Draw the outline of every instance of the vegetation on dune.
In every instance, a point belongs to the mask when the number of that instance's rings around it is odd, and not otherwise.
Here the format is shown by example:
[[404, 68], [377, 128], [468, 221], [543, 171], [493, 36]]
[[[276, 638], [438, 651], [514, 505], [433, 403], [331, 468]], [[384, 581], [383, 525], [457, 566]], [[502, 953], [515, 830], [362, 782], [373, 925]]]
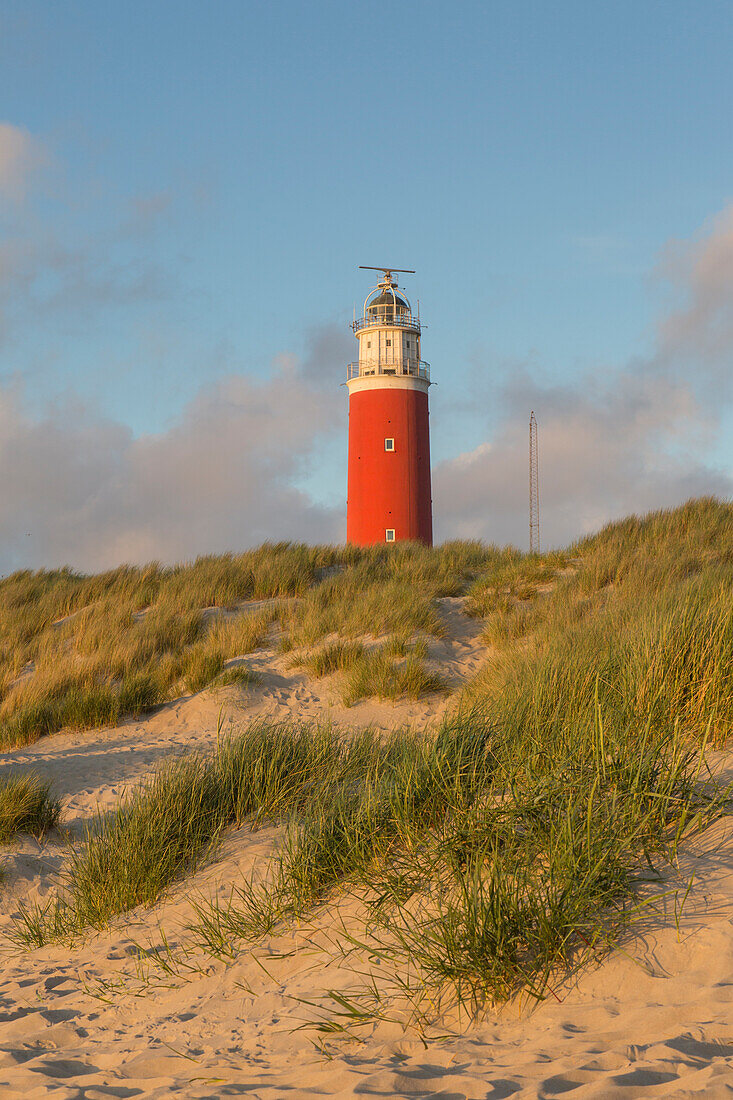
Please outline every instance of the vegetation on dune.
[[227, 825], [256, 824], [280, 820], [292, 812], [302, 812], [307, 803], [325, 796], [335, 786], [352, 783], [380, 757], [379, 741], [369, 732], [344, 744], [332, 730], [259, 723], [237, 737], [222, 738], [213, 757], [194, 755], [171, 762], [125, 800], [116, 815], [102, 815], [89, 826], [83, 844], [72, 853], [64, 896], [43, 907], [25, 907], [18, 935], [21, 941], [33, 946], [73, 935], [88, 925], [101, 927], [117, 914], [141, 904], [153, 904], [163, 890], [182, 874], [195, 868]]
[[387, 643], [383, 646], [367, 650], [349, 667], [341, 693], [342, 701], [348, 706], [366, 697], [372, 696], [395, 701], [402, 697], [414, 700], [428, 694], [448, 691], [447, 681], [439, 674], [429, 670], [417, 652]]
[[32, 772], [19, 776], [7, 776], [0, 779], [0, 843], [5, 843], [20, 833], [28, 833], [39, 838], [58, 823], [60, 812], [60, 802], [50, 794], [50, 784]]
[[[644, 723], [650, 714], [656, 720], [676, 720], [687, 734], [709, 731], [712, 739], [723, 743], [733, 728], [733, 506], [704, 498], [673, 510], [608, 525], [596, 536], [584, 540], [569, 550], [579, 568], [558, 577], [550, 592], [524, 601], [494, 591], [486, 597], [486, 635], [502, 652], [487, 664], [469, 689], [469, 696], [488, 705], [491, 716], [519, 709], [519, 718], [544, 730], [559, 724], [568, 739], [576, 737], [578, 727], [591, 728], [597, 704], [621, 723]], [[535, 684], [531, 698], [526, 694], [528, 682]]]
[[473, 542], [457, 542], [430, 549], [417, 544], [401, 544], [350, 550], [354, 556], [347, 566], [309, 589], [302, 599], [282, 610], [281, 623], [292, 646], [310, 645], [334, 633], [344, 637], [395, 635], [407, 639], [418, 633], [440, 636], [445, 627], [434, 601], [441, 597], [463, 595], [475, 578], [522, 559], [523, 554], [511, 548], [502, 549]]
[[402, 697], [417, 699], [427, 694], [447, 690], [447, 683], [440, 675], [427, 669], [424, 662], [427, 650], [423, 639], [411, 644], [397, 635], [383, 643], [369, 648], [357, 641], [335, 641], [294, 659], [293, 666], [305, 668], [312, 676], [319, 677], [338, 672], [342, 673], [341, 698], [347, 707], [364, 698], [371, 696], [395, 701]]
[[98, 577], [80, 578], [64, 570], [57, 574], [16, 574], [0, 583], [0, 744], [7, 749], [68, 726], [81, 729], [115, 723], [123, 717], [138, 715], [182, 690], [197, 691], [218, 679], [228, 659], [245, 655], [263, 643], [275, 617], [275, 606], [232, 614], [203, 615], [206, 606], [224, 609], [239, 596], [299, 591], [303, 583], [292, 566], [301, 558], [301, 548], [272, 548], [273, 559], [286, 561], [281, 574], [266, 560], [257, 571], [250, 560], [268, 556], [262, 551], [240, 558], [205, 559], [186, 569], [126, 569]]
[[305, 668], [311, 675], [318, 678], [339, 671], [343, 672], [349, 669], [364, 656], [364, 646], [361, 642], [335, 641], [305, 655], [301, 655], [293, 660], [293, 666]]
[[[376, 736], [366, 732], [344, 741], [331, 730], [259, 725], [221, 743], [212, 757], [178, 761], [129, 798], [117, 815], [100, 820], [74, 854], [63, 894], [46, 908], [26, 908], [16, 928], [16, 940], [31, 945], [76, 935], [88, 923], [99, 927], [134, 905], [147, 904], [209, 854], [222, 830], [231, 824], [281, 822], [284, 836], [267, 869], [233, 889], [228, 901], [201, 903], [190, 934], [201, 949], [223, 959], [277, 925], [300, 919], [340, 891], [358, 891], [369, 917], [361, 941], [370, 955], [410, 972], [436, 1005], [445, 990], [471, 1009], [524, 991], [542, 998], [560, 975], [615, 944], [645, 912], [649, 886], [685, 836], [724, 810], [723, 795], [706, 774], [705, 748], [727, 740], [733, 727], [733, 507], [708, 499], [607, 527], [561, 554], [539, 559], [467, 544], [432, 551], [410, 547], [353, 552], [348, 567], [319, 581], [280, 615], [295, 639], [342, 635], [342, 642], [326, 643], [309, 657], [313, 674], [341, 673], [345, 691], [377, 691], [383, 674], [387, 696], [400, 668], [418, 679], [428, 673], [410, 639], [417, 630], [429, 633], [434, 598], [447, 591], [463, 590], [495, 647], [485, 667], [466, 691], [460, 708], [437, 730]], [[369, 648], [353, 638], [369, 632], [354, 605], [355, 576], [392, 640]], [[409, 599], [396, 599], [402, 587], [415, 595], [412, 620]]]
[[[198, 935], [214, 949], [230, 936], [252, 937], [280, 920], [299, 916], [338, 883], [362, 889], [374, 911], [368, 944], [371, 954], [412, 964], [428, 988], [448, 987], [473, 1006], [523, 990], [542, 997], [557, 974], [613, 944], [640, 916], [639, 890], [661, 863], [674, 859], [680, 839], [722, 809], [722, 795], [707, 784], [702, 749], [729, 737], [733, 720], [733, 507], [704, 499], [675, 511], [613, 525], [569, 551], [581, 566], [561, 574], [550, 591], [526, 594], [548, 563], [526, 560], [480, 578], [471, 595], [481, 590], [490, 622], [506, 624], [501, 648], [465, 694], [468, 710], [458, 714], [440, 733], [451, 749], [438, 767], [424, 772], [420, 760], [426, 745], [412, 744], [405, 773], [394, 767], [366, 778], [357, 790], [309, 807], [293, 824], [265, 885], [242, 887], [227, 906], [213, 904], [202, 914]], [[423, 788], [443, 804], [423, 816], [414, 792]], [[479, 779], [463, 786], [465, 774]]]
[[237, 664], [227, 669], [217, 677], [214, 683], [214, 687], [222, 687], [231, 685], [246, 686], [244, 687], [259, 685], [262, 681], [262, 676], [253, 670], [242, 664]]
[[498, 606], [508, 607], [516, 602], [529, 600], [536, 596], [543, 586], [548, 586], [568, 564], [568, 555], [555, 551], [545, 555], [516, 555], [509, 561], [498, 563], [496, 567], [484, 573], [470, 588], [465, 612], [476, 617], [483, 617]]
[[[522, 558], [518, 552], [470, 543], [450, 543], [434, 551], [415, 544], [393, 547], [309, 547], [288, 543], [264, 546], [244, 554], [202, 558], [190, 565], [164, 568], [154, 563], [141, 569], [128, 566], [87, 578], [67, 570], [16, 573], [0, 582], [0, 747], [11, 748], [67, 726], [83, 729], [113, 723], [170, 699], [181, 690], [195, 691], [220, 682], [226, 661], [249, 653], [265, 641], [275, 619], [283, 629], [282, 648], [316, 642], [334, 633], [346, 639], [361, 635], [396, 634], [406, 639], [418, 632], [440, 633], [443, 624], [435, 604], [436, 597], [462, 592], [480, 573]], [[246, 600], [271, 600], [264, 608], [234, 612]], [[205, 608], [217, 608], [220, 614], [202, 613]]]

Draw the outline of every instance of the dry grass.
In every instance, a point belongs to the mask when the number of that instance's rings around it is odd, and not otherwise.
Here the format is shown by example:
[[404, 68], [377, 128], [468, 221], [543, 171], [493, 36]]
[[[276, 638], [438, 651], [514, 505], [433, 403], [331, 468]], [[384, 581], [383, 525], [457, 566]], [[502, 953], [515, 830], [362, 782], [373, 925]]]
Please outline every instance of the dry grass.
[[58, 824], [60, 813], [60, 802], [50, 794], [50, 785], [32, 772], [21, 776], [7, 776], [0, 779], [0, 843], [5, 843], [20, 833], [29, 833], [37, 838], [41, 837], [50, 829]]
[[[154, 563], [141, 569], [127, 566], [97, 576], [81, 577], [68, 570], [17, 573], [0, 582], [0, 747], [11, 748], [67, 726], [85, 728], [115, 723], [127, 715], [140, 713], [185, 691], [198, 691], [220, 680], [227, 660], [246, 655], [264, 643], [276, 619], [285, 630], [281, 648], [314, 643], [332, 632], [343, 638], [389, 633], [408, 639], [417, 632], [440, 633], [443, 624], [434, 601], [438, 596], [463, 591], [483, 569], [516, 557], [516, 553], [470, 543], [448, 545], [437, 550], [409, 545], [365, 549], [269, 544], [245, 554], [202, 558], [191, 565], [164, 568]], [[271, 600], [267, 606], [249, 611], [235, 610], [246, 600]], [[205, 608], [220, 609], [220, 615], [203, 614]]]
[[205, 618], [200, 610], [176, 606], [168, 597], [141, 613], [117, 606], [109, 596], [57, 626], [47, 627], [34, 641], [33, 672], [13, 684], [6, 672], [6, 685], [0, 703], [0, 742], [6, 749], [67, 726], [81, 729], [116, 723], [125, 715], [137, 715], [185, 690], [197, 692], [220, 677], [226, 660], [246, 655], [265, 641], [276, 613], [275, 607]]
[[262, 681], [262, 676], [241, 663], [225, 670], [222, 674], [218, 676], [214, 684], [217, 688], [231, 685], [235, 685], [243, 687], [249, 687], [259, 685]]
[[[230, 958], [242, 945], [330, 900], [335, 890], [357, 891], [370, 912], [363, 936], [371, 957], [409, 969], [435, 1005], [446, 991], [472, 1011], [523, 991], [542, 998], [560, 974], [607, 951], [640, 918], [639, 888], [675, 857], [681, 839], [723, 810], [722, 794], [707, 782], [704, 752], [711, 739], [723, 743], [733, 731], [733, 507], [705, 499], [678, 509], [610, 526], [569, 551], [582, 562], [573, 573], [557, 573], [561, 559], [481, 558], [480, 548], [450, 550], [463, 569], [461, 585], [473, 585], [474, 611], [505, 627], [501, 650], [471, 686], [463, 707], [435, 732], [395, 733], [380, 740], [367, 732], [343, 742], [331, 731], [258, 726], [220, 747], [210, 760], [193, 759], [168, 770], [91, 833], [75, 858], [66, 894], [44, 910], [26, 910], [17, 928], [17, 939], [30, 945], [77, 934], [86, 923], [101, 924], [136, 904], [152, 904], [167, 885], [199, 864], [228, 823], [283, 821], [286, 838], [261, 881], [240, 883], [226, 903], [201, 904], [192, 937], [217, 958]], [[339, 668], [347, 686], [396, 690], [396, 671], [409, 668], [407, 683], [417, 682], [426, 670], [405, 639], [446, 582], [440, 557], [406, 549], [402, 557], [365, 554], [351, 568], [362, 580], [373, 570], [374, 610], [391, 584], [408, 585], [405, 563], [413, 563], [426, 601], [409, 622], [404, 603], [397, 608], [404, 629], [390, 648], [321, 650], [319, 667]], [[306, 617], [285, 616], [295, 632], [335, 614], [347, 637], [360, 619], [343, 598], [351, 583], [346, 571], [323, 582], [318, 600], [302, 599]], [[510, 626], [522, 606], [521, 630]], [[546, 588], [549, 569], [557, 571], [552, 588]]]
[[396, 634], [382, 644], [368, 648], [360, 641], [337, 641], [329, 643], [306, 655], [300, 655], [292, 661], [293, 667], [303, 667], [315, 678], [337, 673], [343, 674], [340, 692], [343, 703], [349, 706], [364, 698], [373, 697], [395, 701], [402, 697], [417, 699], [427, 694], [449, 690], [443, 677], [425, 667], [424, 659], [427, 655], [427, 647], [423, 639], [412, 644]]
[[403, 697], [416, 700], [427, 694], [449, 691], [447, 682], [441, 675], [428, 669], [422, 658], [414, 653], [407, 651], [403, 659], [395, 659], [392, 655], [395, 647], [388, 644], [365, 651], [361, 657], [352, 663], [346, 675], [341, 694], [342, 700], [347, 707], [362, 699], [370, 696], [395, 701]]
[[364, 652], [364, 646], [361, 642], [336, 641], [322, 647], [309, 654], [300, 656], [293, 660], [293, 667], [301, 667], [306, 669], [311, 676], [318, 678], [337, 672], [344, 672], [351, 668], [354, 664], [362, 659]]
[[[452, 543], [433, 550], [411, 544], [363, 549], [276, 544], [243, 554], [201, 558], [190, 566], [122, 568], [84, 578], [66, 570], [17, 573], [0, 582], [0, 746], [10, 748], [66, 726], [83, 728], [115, 723], [126, 715], [141, 713], [185, 690], [196, 691], [219, 681], [226, 662], [262, 646], [275, 620], [282, 628], [281, 649], [311, 645], [336, 634], [342, 646], [366, 636], [393, 636], [393, 658], [401, 658], [417, 637], [440, 635], [444, 627], [435, 599], [468, 592], [467, 611], [486, 620], [484, 641], [507, 651], [519, 643], [530, 647], [596, 616], [606, 604], [647, 603], [704, 573], [709, 585], [715, 568], [723, 591], [728, 586], [732, 558], [730, 506], [702, 499], [670, 512], [625, 520], [570, 548], [567, 553], [529, 556], [476, 543]], [[361, 655], [361, 671], [353, 646], [350, 652], [351, 698], [373, 693], [388, 698], [439, 688], [414, 648], [406, 669], [384, 651], [380, 658]], [[225, 613], [245, 600], [273, 600], [268, 606], [248, 612]], [[203, 615], [203, 608], [220, 608], [219, 616]], [[567, 561], [581, 562], [568, 574]]]

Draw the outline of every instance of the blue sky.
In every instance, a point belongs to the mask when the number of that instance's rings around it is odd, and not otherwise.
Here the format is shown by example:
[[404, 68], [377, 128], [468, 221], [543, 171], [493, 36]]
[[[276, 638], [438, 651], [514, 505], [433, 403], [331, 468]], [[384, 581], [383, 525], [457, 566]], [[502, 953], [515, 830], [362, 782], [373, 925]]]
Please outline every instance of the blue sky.
[[[351, 357], [347, 322], [370, 286], [358, 264], [386, 264], [417, 269], [404, 285], [428, 324], [422, 351], [438, 384], [430, 394], [435, 465], [497, 443], [513, 414], [513, 388], [521, 377], [528, 406], [560, 392], [612, 386], [616, 374], [657, 357], [659, 325], [690, 296], [690, 277], [671, 284], [669, 252], [712, 236], [732, 197], [733, 157], [729, 118], [733, 92], [733, 25], [730, 3], [639, 0], [603, 5], [584, 2], [408, 3], [383, 7], [327, 2], [36, 2], [6, 0], [0, 13], [0, 99], [3, 122], [27, 135], [36, 155], [19, 195], [5, 196], [0, 222], [7, 260], [0, 338], [0, 382], [21, 398], [28, 424], [88, 419], [113, 422], [140, 440], [176, 430], [192, 401], [233, 376], [267, 384], [284, 355], [318, 370], [312, 351], [324, 347], [323, 391], [342, 380], [335, 365]], [[343, 509], [346, 413], [343, 389], [331, 405], [336, 427], [301, 445], [303, 458], [277, 474], [323, 509]], [[718, 489], [733, 470], [732, 420], [727, 396], [695, 454]], [[43, 537], [35, 560], [74, 550]], [[558, 526], [558, 538], [571, 537], [591, 521], [585, 517]], [[640, 505], [620, 495], [605, 511]]]

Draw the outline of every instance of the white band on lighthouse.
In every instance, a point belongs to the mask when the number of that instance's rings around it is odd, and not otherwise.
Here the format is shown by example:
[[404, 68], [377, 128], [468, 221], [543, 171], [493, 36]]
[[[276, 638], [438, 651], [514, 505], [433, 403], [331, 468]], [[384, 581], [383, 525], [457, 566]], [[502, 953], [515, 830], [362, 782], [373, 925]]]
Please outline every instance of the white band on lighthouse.
[[430, 381], [421, 378], [404, 375], [373, 375], [353, 378], [347, 381], [347, 386], [350, 394], [356, 393], [376, 388], [386, 389], [416, 390], [427, 394]]

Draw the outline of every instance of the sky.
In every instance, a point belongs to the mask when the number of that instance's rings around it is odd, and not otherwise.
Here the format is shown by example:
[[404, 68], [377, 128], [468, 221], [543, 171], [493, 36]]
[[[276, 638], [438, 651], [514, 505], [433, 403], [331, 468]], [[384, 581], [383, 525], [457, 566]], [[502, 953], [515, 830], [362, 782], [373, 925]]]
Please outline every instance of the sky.
[[348, 325], [373, 283], [360, 264], [416, 269], [402, 284], [426, 324], [421, 353], [432, 364], [431, 432], [435, 536], [527, 544], [527, 422], [532, 408], [538, 418], [543, 545], [564, 545], [615, 517], [681, 502], [692, 495], [733, 496], [733, 142], [731, 136], [733, 21], [729, 0], [616, 0], [610, 5], [514, 0], [403, 3], [377, 9], [333, 0], [93, 2], [3, 0], [0, 20], [0, 571], [67, 564], [82, 570], [242, 549], [269, 539], [344, 541], [345, 529], [347, 397], [342, 381], [357, 347]]

